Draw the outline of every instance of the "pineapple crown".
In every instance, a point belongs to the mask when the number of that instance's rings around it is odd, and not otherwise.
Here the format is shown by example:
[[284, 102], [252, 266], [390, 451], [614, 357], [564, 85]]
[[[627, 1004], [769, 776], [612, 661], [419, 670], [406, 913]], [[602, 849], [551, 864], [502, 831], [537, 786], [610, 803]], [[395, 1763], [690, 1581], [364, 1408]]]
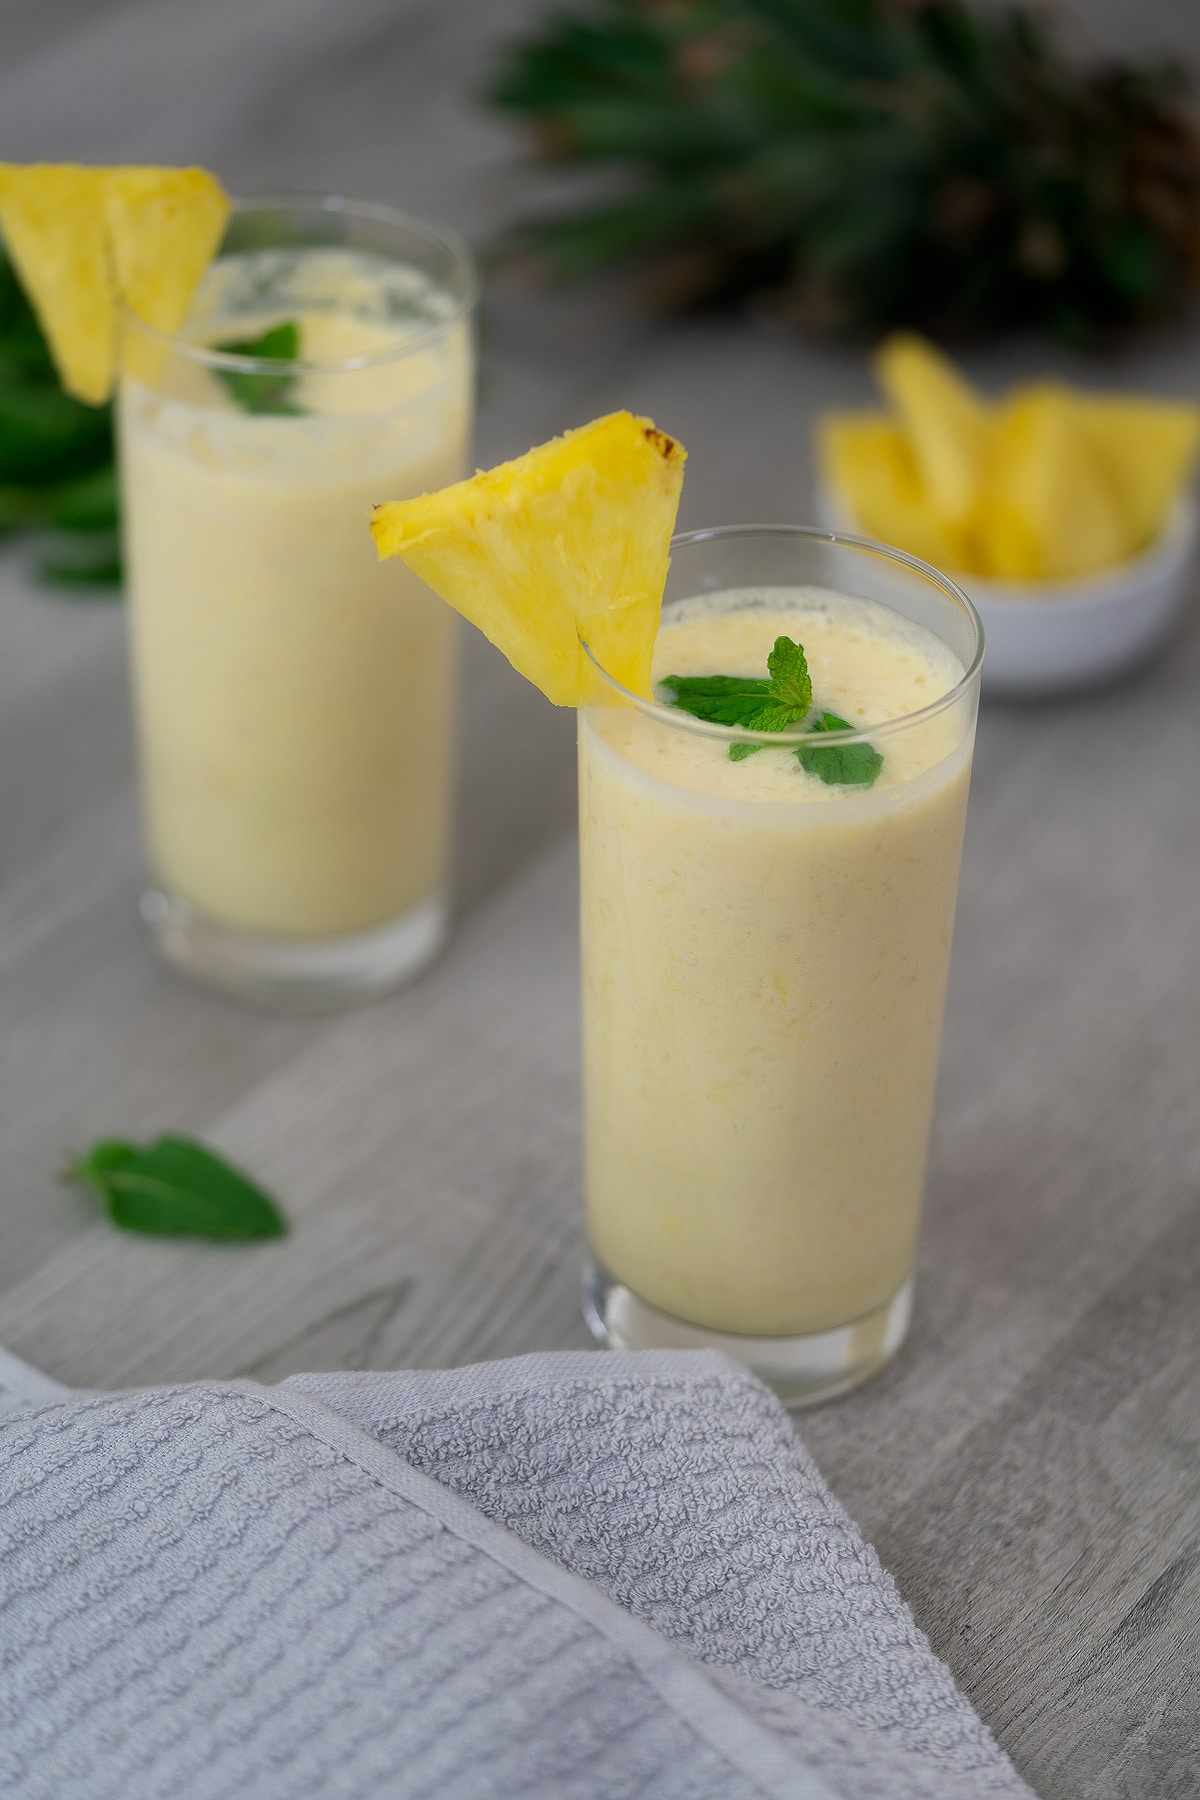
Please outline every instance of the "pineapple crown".
[[588, 0], [509, 48], [489, 96], [496, 105], [533, 123], [536, 152], [548, 163], [612, 168], [620, 186], [610, 197], [516, 225], [499, 246], [503, 254], [532, 253], [556, 275], [579, 275], [632, 257], [653, 257], [660, 296], [682, 304], [731, 300], [765, 290], [800, 324], [869, 334], [892, 325], [915, 325], [944, 335], [1014, 326], [1041, 328], [1077, 342], [1118, 330], [1180, 305], [1200, 269], [1200, 136], [1185, 109], [1186, 79], [1171, 66], [1076, 66], [1049, 25], [1023, 8], [974, 12], [961, 0]]

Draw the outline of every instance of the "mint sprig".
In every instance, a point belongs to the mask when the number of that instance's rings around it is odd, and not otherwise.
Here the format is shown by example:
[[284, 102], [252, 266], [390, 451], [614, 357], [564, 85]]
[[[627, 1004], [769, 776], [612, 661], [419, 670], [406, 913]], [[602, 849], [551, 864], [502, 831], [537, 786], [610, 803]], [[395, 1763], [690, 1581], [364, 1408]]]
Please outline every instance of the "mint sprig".
[[[705, 721], [750, 730], [777, 732], [802, 719], [812, 706], [812, 685], [803, 648], [784, 636], [777, 638], [768, 659], [769, 679], [719, 676], [689, 677], [670, 675], [660, 683], [676, 696], [670, 703]], [[733, 745], [730, 753], [739, 752], [734, 761], [752, 753], [756, 746]]]
[[[851, 723], [824, 709], [812, 719], [813, 687], [803, 646], [780, 635], [768, 657], [769, 679], [720, 676], [689, 677], [670, 675], [659, 683], [674, 696], [668, 703], [707, 722], [743, 729], [775, 733], [805, 719], [808, 734], [825, 734], [853, 730]], [[867, 743], [844, 745], [799, 745], [794, 752], [802, 767], [828, 785], [866, 787], [873, 784], [883, 765], [883, 755]], [[729, 759], [737, 763], [765, 746], [736, 742], [729, 747]]]
[[66, 1176], [90, 1186], [102, 1199], [113, 1222], [124, 1229], [151, 1235], [188, 1235], [211, 1239], [242, 1241], [284, 1236], [287, 1223], [273, 1200], [247, 1176], [200, 1143], [182, 1136], [165, 1135], [143, 1148], [122, 1140], [102, 1140], [67, 1165]]
[[[883, 765], [883, 755], [867, 743], [825, 745], [799, 745], [794, 752], [804, 770], [828, 785], [869, 786], [873, 784]], [[824, 711], [805, 728], [811, 734], [851, 731], [855, 728], [848, 721], [829, 711]]]
[[[299, 416], [305, 411], [291, 400], [296, 378], [291, 373], [267, 371], [256, 372], [218, 369], [216, 373], [240, 408], [248, 413]], [[293, 362], [299, 357], [300, 333], [297, 323], [289, 321], [270, 328], [255, 339], [225, 342], [212, 346], [218, 352], [268, 361]]]

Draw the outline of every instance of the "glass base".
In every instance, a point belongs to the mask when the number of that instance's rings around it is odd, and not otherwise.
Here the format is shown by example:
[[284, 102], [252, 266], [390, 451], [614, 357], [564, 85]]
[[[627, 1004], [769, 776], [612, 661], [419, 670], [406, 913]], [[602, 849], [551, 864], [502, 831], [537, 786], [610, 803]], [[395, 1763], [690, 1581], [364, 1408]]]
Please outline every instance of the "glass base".
[[612, 1349], [716, 1349], [747, 1365], [777, 1393], [789, 1410], [814, 1405], [850, 1391], [879, 1371], [898, 1350], [906, 1335], [911, 1315], [913, 1281], [911, 1277], [884, 1306], [842, 1327], [793, 1337], [738, 1336], [685, 1323], [644, 1302], [587, 1258], [583, 1270], [583, 1311], [590, 1329], [599, 1342]]
[[399, 919], [368, 931], [332, 937], [306, 938], [261, 934], [222, 924], [194, 908], [188, 901], [154, 888], [142, 896], [141, 913], [166, 961], [189, 978], [242, 998], [282, 1010], [309, 1012], [335, 1010], [381, 996], [409, 981], [429, 965], [445, 942], [449, 908], [440, 897], [421, 904]]

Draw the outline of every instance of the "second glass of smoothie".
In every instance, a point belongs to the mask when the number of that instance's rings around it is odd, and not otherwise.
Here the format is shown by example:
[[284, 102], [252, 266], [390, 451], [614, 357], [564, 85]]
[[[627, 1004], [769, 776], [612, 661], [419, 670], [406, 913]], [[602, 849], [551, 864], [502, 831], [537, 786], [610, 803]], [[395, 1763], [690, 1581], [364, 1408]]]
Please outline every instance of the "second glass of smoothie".
[[719, 1347], [751, 1364], [794, 1405], [828, 1398], [861, 1382], [894, 1353], [907, 1330], [977, 705], [983, 634], [969, 601], [948, 581], [898, 552], [802, 529], [762, 527], [695, 533], [676, 540], [653, 675], [765, 677], [768, 652], [781, 634], [804, 645], [816, 704], [852, 728], [806, 741], [845, 751], [867, 743], [884, 760], [871, 786], [824, 780], [797, 757], [803, 726], [778, 735], [709, 725], [667, 704], [631, 696], [597, 669], [597, 700], [580, 713], [580, 792], [588, 1268], [584, 1304], [595, 1335], [615, 1347]]
[[477, 283], [468, 253], [453, 236], [376, 205], [323, 198], [242, 201], [181, 335], [169, 339], [128, 318], [120, 406], [120, 437], [145, 828], [154, 885], [143, 906], [164, 955], [194, 977], [283, 1005], [328, 1006], [386, 991], [425, 966], [446, 929], [455, 671], [454, 615], [397, 562], [379, 566], [364, 522], [374, 501], [436, 489], [463, 476], [469, 454], [473, 388], [471, 321]]

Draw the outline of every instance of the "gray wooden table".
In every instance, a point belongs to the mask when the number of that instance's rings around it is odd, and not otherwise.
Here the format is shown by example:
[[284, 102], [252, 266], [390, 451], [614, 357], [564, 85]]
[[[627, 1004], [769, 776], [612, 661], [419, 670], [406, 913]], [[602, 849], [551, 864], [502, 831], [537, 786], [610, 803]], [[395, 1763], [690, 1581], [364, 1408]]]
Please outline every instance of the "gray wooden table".
[[[0, 1341], [67, 1383], [93, 1386], [320, 1368], [449, 1364], [586, 1341], [575, 1298], [580, 1228], [572, 718], [551, 709], [479, 639], [467, 644], [456, 938], [443, 963], [408, 993], [356, 1013], [316, 1021], [260, 1016], [180, 983], [152, 959], [135, 915], [141, 878], [121, 609], [39, 592], [13, 549], [0, 569]], [[1193, 617], [1165, 658], [1119, 691], [1037, 709], [987, 707], [981, 725], [914, 1332], [898, 1363], [868, 1390], [802, 1420], [803, 1433], [836, 1491], [873, 1539], [938, 1650], [1045, 1800], [1177, 1800], [1200, 1794], [1200, 666], [1200, 618]], [[535, 8], [448, 0], [23, 0], [0, 17], [0, 154], [22, 158], [205, 161], [236, 188], [342, 188], [447, 219], [479, 240], [511, 202], [510, 138], [470, 104], [497, 42]], [[685, 522], [804, 518], [810, 507], [809, 421], [820, 405], [868, 398], [861, 360], [745, 321], [654, 324], [603, 285], [563, 297], [496, 285], [487, 298], [478, 459], [489, 462], [619, 404], [649, 412], [690, 446]], [[200, 1133], [246, 1163], [284, 1197], [296, 1230], [284, 1243], [247, 1252], [119, 1237], [55, 1177], [66, 1150], [102, 1134], [147, 1135], [167, 1127]], [[1169, 393], [1200, 393], [1200, 337], [1159, 341], [1108, 375]], [[997, 383], [1034, 366], [1037, 352], [1019, 348], [977, 361], [979, 378]]]

